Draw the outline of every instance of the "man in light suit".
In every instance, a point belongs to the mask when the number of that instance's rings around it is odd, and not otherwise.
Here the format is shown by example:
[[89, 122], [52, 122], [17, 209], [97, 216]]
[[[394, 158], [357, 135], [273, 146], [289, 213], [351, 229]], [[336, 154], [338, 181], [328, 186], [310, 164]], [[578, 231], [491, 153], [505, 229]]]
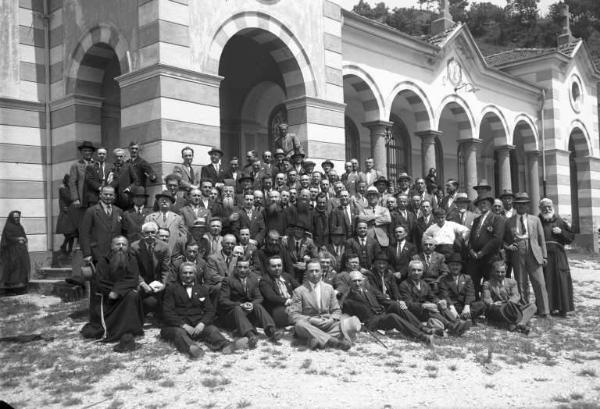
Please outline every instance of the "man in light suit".
[[233, 249], [236, 243], [236, 238], [231, 234], [226, 234], [222, 240], [222, 250], [210, 255], [207, 260], [207, 281], [209, 286], [217, 288], [221, 288], [222, 281], [226, 278], [232, 276], [236, 265], [237, 259], [233, 253]]
[[472, 228], [474, 220], [478, 215], [472, 211], [468, 210], [471, 202], [466, 193], [462, 192], [458, 192], [456, 196], [455, 202], [455, 207], [447, 214], [446, 219], [460, 224], [470, 229]]
[[391, 222], [391, 216], [388, 209], [385, 207], [378, 205], [380, 194], [378, 190], [373, 185], [367, 189], [368, 207], [364, 208], [361, 214], [358, 215], [358, 220], [368, 223], [368, 236], [374, 238], [381, 247], [389, 247], [389, 238], [387, 234], [388, 230], [388, 226]]
[[201, 173], [201, 180], [209, 180], [215, 185], [223, 183], [225, 176], [225, 171], [224, 167], [221, 162], [221, 158], [222, 158], [224, 154], [222, 150], [215, 147], [213, 147], [208, 153], [210, 156], [211, 163], [207, 166], [203, 166]]
[[538, 314], [543, 317], [547, 316], [549, 312], [548, 298], [543, 269], [547, 261], [547, 252], [543, 228], [539, 218], [527, 214], [530, 201], [528, 193], [517, 193], [513, 202], [517, 211], [506, 223], [504, 238], [504, 247], [508, 252], [524, 305], [529, 303], [529, 279], [533, 287]]
[[200, 189], [194, 188], [190, 191], [190, 203], [180, 209], [180, 215], [182, 216], [185, 225], [189, 232], [191, 230], [195, 220], [199, 218], [205, 218], [206, 220], [210, 219], [211, 213], [210, 209], [208, 209], [201, 205], [202, 193]]
[[191, 147], [187, 146], [181, 150], [183, 163], [174, 167], [173, 173], [178, 174], [181, 178], [181, 188], [185, 190], [185, 191], [189, 191], [193, 188], [198, 188], [199, 186], [201, 171], [196, 167], [192, 166], [192, 163], [194, 155], [194, 151]]
[[109, 186], [104, 186], [100, 193], [100, 202], [86, 210], [85, 214], [81, 223], [79, 235], [84, 261], [88, 262], [93, 261], [95, 262], [106, 256], [111, 249], [111, 240], [122, 233], [122, 218], [123, 214], [122, 210], [112, 204], [115, 199], [115, 192], [113, 187]]
[[307, 264], [306, 281], [294, 290], [291, 304], [288, 310], [289, 317], [295, 326], [295, 333], [298, 338], [306, 340], [310, 349], [331, 347], [344, 350], [350, 350], [351, 344], [348, 338], [352, 338], [356, 332], [360, 330], [360, 322], [356, 325], [357, 318], [353, 317], [349, 318], [347, 323], [342, 324], [341, 310], [332, 286], [322, 282], [322, 270], [318, 259], [312, 259]]
[[365, 162], [365, 167], [366, 167], [365, 171], [361, 175], [360, 179], [366, 183], [367, 188], [372, 186], [382, 174], [381, 172], [375, 169], [374, 159], [368, 158]]
[[182, 243], [186, 242], [188, 233], [182, 218], [171, 210], [171, 206], [175, 203], [175, 199], [169, 191], [165, 190], [160, 193], [156, 194], [155, 198], [159, 206], [159, 210], [148, 215], [145, 220], [147, 222], [153, 221], [161, 228], [169, 229], [170, 233], [169, 241], [168, 245], [172, 255], [178, 242]]
[[161, 308], [162, 290], [164, 290], [170, 270], [169, 268], [170, 256], [168, 245], [155, 238], [158, 232], [158, 225], [153, 222], [147, 222], [142, 227], [143, 239], [133, 242], [130, 248], [130, 253], [136, 258], [139, 272], [139, 287], [143, 305], [144, 314], [151, 312], [160, 312]]

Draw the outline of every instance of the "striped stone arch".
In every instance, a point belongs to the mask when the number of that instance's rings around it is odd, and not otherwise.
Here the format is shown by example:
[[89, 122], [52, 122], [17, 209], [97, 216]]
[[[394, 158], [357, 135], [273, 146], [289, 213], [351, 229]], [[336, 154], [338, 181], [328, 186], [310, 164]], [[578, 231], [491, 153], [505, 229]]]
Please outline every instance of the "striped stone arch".
[[475, 138], [477, 127], [473, 115], [467, 103], [461, 98], [456, 95], [451, 95], [444, 98], [439, 105], [435, 117], [437, 120], [437, 130], [440, 130], [441, 116], [445, 109], [449, 109], [452, 116], [457, 124], [459, 132], [458, 139], [466, 139]]
[[353, 65], [345, 65], [342, 70], [344, 85], [350, 86], [359, 95], [365, 114], [365, 122], [379, 120], [386, 118], [384, 101], [381, 93], [372, 77], [360, 67]]
[[579, 120], [573, 120], [569, 126], [568, 138], [567, 136], [566, 140], [565, 149], [569, 151], [569, 144], [571, 137], [573, 140], [573, 146], [575, 150], [575, 156], [579, 158], [593, 155], [592, 149], [592, 145], [590, 142], [589, 134], [585, 125]]
[[494, 106], [487, 106], [482, 110], [481, 119], [479, 122], [480, 133], [479, 138], [483, 140], [486, 139], [484, 135], [481, 135], [482, 125], [486, 120], [492, 132], [491, 138], [494, 146], [503, 146], [508, 144], [509, 135], [508, 132], [508, 127], [504, 116], [498, 108]]
[[237, 34], [242, 34], [252, 39], [262, 46], [266, 47], [269, 53], [280, 68], [286, 88], [286, 97], [291, 98], [304, 96], [319, 97], [313, 71], [306, 52], [294, 34], [283, 24], [275, 18], [264, 13], [253, 11], [239, 13], [231, 17], [220, 26], [213, 37], [208, 51], [202, 64], [206, 73], [218, 75], [221, 56], [224, 48], [230, 39]]
[[[127, 57], [128, 44], [124, 37], [111, 25], [101, 24], [93, 28], [83, 35], [75, 48], [70, 54], [69, 60], [70, 64], [69, 68], [65, 71], [65, 89], [67, 95], [73, 93], [77, 90], [80, 77], [80, 70], [82, 66], [102, 67], [102, 64], [108, 63], [113, 52], [117, 56], [122, 74], [129, 72], [131, 68], [130, 63]], [[85, 81], [93, 83], [101, 83], [104, 74], [102, 70], [88, 70]]]
[[416, 131], [423, 131], [433, 129], [433, 121], [434, 117], [432, 107], [426, 95], [421, 88], [412, 82], [406, 81], [398, 84], [394, 87], [386, 102], [386, 106], [391, 107], [397, 97], [404, 97], [412, 109], [415, 118], [416, 126]]
[[509, 142], [514, 145], [522, 144], [525, 152], [539, 151], [540, 150], [538, 142], [539, 140], [537, 129], [533, 120], [528, 116], [523, 114], [516, 117], [514, 122], [515, 124], [512, 133], [512, 140]]

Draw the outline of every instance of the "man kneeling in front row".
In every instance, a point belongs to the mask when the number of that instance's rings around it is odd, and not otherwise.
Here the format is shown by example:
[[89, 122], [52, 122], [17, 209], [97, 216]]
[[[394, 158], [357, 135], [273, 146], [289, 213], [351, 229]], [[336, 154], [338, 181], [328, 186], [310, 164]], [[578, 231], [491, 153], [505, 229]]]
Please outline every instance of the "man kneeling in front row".
[[306, 264], [305, 282], [294, 290], [291, 304], [288, 310], [290, 320], [295, 326], [295, 333], [298, 338], [306, 340], [309, 348], [313, 349], [331, 347], [346, 350], [351, 348], [350, 340], [361, 328], [359, 320], [355, 317], [342, 318], [341, 310], [337, 300], [335, 292], [332, 286], [322, 281], [322, 272], [320, 263], [318, 259], [312, 259]]
[[209, 297], [209, 288], [196, 282], [196, 267], [195, 263], [185, 261], [179, 267], [179, 280], [168, 286], [165, 291], [163, 303], [163, 317], [165, 325], [161, 331], [161, 338], [174, 343], [178, 351], [188, 354], [193, 358], [201, 357], [205, 352], [196, 340], [202, 341], [208, 345], [211, 350], [220, 350], [224, 353], [231, 353], [237, 348], [238, 344], [229, 342], [212, 323], [215, 316], [215, 308]]

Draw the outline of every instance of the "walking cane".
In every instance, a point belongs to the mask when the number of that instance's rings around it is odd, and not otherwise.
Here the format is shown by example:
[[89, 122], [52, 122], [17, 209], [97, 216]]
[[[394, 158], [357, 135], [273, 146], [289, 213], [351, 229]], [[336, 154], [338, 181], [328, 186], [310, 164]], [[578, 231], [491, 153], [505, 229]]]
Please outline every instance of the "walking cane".
[[385, 343], [372, 331], [368, 329], [365, 330], [380, 344], [387, 349], [389, 349]]

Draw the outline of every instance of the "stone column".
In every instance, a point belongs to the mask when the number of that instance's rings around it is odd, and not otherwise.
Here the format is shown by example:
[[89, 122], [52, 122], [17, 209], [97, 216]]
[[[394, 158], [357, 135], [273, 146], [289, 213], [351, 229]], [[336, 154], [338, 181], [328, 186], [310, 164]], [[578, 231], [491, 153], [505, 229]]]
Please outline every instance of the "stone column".
[[372, 156], [375, 164], [375, 168], [379, 170], [388, 178], [387, 165], [386, 138], [385, 138], [387, 129], [392, 127], [393, 123], [388, 121], [378, 120], [377, 121], [365, 122], [362, 125], [369, 128], [370, 132], [372, 152]]
[[507, 190], [512, 188], [512, 184], [510, 162], [510, 152], [516, 147], [513, 145], [504, 145], [497, 148], [498, 156], [498, 167], [500, 175], [499, 182], [499, 191], [501, 194], [503, 190]]
[[472, 201], [476, 198], [477, 194], [473, 187], [478, 184], [477, 165], [477, 153], [478, 147], [482, 141], [479, 139], [469, 139], [465, 140], [459, 140], [460, 148], [464, 151], [465, 165], [465, 185], [466, 193]]
[[431, 130], [427, 130], [423, 131], [415, 132], [415, 135], [421, 139], [422, 165], [422, 174], [424, 178], [429, 173], [429, 169], [437, 167], [436, 162], [436, 157], [435, 140], [436, 136], [441, 136], [442, 132]]
[[528, 193], [531, 199], [531, 214], [537, 214], [539, 202], [541, 198], [540, 193], [539, 160], [540, 151], [535, 150], [526, 152], [527, 158], [527, 162], [528, 166], [527, 171], [528, 183], [527, 183], [529, 191]]

